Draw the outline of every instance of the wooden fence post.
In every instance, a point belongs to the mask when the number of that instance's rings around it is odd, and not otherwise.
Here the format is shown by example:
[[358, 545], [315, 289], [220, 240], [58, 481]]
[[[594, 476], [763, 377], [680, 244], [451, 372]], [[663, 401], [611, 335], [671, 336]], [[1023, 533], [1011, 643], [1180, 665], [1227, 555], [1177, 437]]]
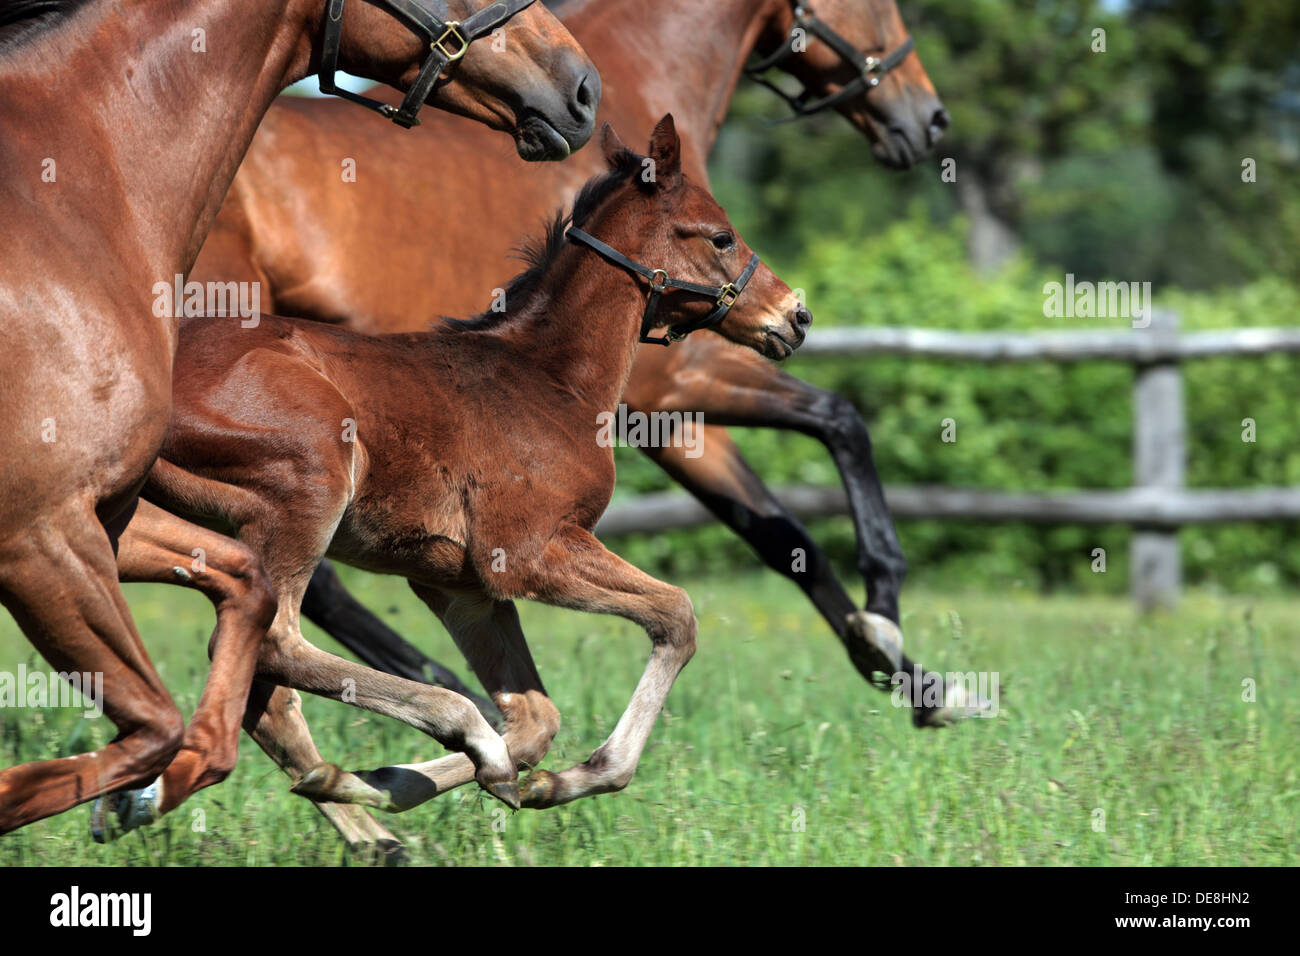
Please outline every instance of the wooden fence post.
[[[1180, 367], [1176, 359], [1136, 364], [1134, 391], [1134, 481], [1136, 487], [1167, 490], [1179, 494], [1185, 486], [1186, 450], [1186, 424], [1183, 382]], [[1146, 526], [1135, 524], [1131, 547], [1131, 588], [1139, 607], [1144, 613], [1158, 606], [1171, 607], [1177, 603], [1181, 582], [1181, 559], [1178, 528]], [[1177, 338], [1179, 319], [1175, 313], [1165, 310], [1155, 310], [1148, 328], [1134, 331], [1134, 335], [1157, 336], [1170, 340]]]

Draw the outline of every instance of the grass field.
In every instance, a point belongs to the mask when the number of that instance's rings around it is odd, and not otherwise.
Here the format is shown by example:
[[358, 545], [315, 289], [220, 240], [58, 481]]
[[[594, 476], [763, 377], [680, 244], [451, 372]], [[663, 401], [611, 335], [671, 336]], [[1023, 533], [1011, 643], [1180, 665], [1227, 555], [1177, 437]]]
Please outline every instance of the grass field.
[[[769, 574], [687, 582], [700, 619], [700, 649], [671, 696], [629, 789], [544, 812], [509, 813], [470, 787], [383, 822], [408, 842], [413, 863], [439, 865], [833, 864], [1174, 865], [1296, 864], [1300, 826], [1300, 604], [1190, 595], [1178, 612], [1139, 622], [1126, 601], [1023, 595], [906, 593], [905, 633], [913, 655], [932, 670], [999, 672], [1000, 714], [940, 731], [916, 732], [905, 712], [862, 682], [823, 623], [793, 587]], [[0, 865], [335, 865], [346, 862], [340, 841], [308, 802], [289, 793], [286, 780], [247, 738], [235, 774], [148, 829], [107, 847], [90, 843], [85, 806], [0, 838]], [[522, 612], [538, 666], [566, 721], [544, 766], [557, 770], [585, 758], [615, 723], [644, 664], [648, 645], [640, 631], [620, 621], [525, 605]], [[201, 597], [181, 591], [136, 585], [126, 588], [148, 647], [183, 710], [191, 711], [206, 675], [211, 613]], [[327, 701], [310, 699], [305, 709], [324, 755], [353, 770], [437, 756], [440, 747], [405, 726]], [[5, 764], [84, 751], [107, 741], [112, 725], [65, 710], [0, 710], [0, 760]], [[398, 580], [351, 575], [361, 594], [395, 626], [463, 674], [463, 662], [440, 627]], [[6, 615], [0, 615], [0, 671], [43, 666]], [[1242, 701], [1247, 678], [1257, 685], [1255, 702]], [[327, 637], [311, 632], [321, 646], [338, 650]]]

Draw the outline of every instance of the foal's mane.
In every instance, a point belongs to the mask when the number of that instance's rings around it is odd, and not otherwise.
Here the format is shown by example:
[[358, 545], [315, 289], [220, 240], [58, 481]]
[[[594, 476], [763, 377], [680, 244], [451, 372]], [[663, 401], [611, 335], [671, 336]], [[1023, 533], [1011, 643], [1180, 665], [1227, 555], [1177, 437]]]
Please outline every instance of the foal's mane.
[[8, 52], [45, 28], [66, 19], [92, 0], [6, 0], [0, 7], [0, 53]]
[[542, 281], [567, 243], [565, 236], [570, 225], [581, 228], [595, 211], [616, 191], [642, 170], [642, 157], [624, 148], [611, 158], [611, 170], [588, 181], [579, 192], [569, 213], [558, 212], [546, 225], [542, 237], [526, 239], [514, 252], [514, 257], [523, 261], [527, 269], [514, 277], [504, 289], [505, 311], [488, 310], [465, 320], [442, 316], [442, 326], [457, 331], [486, 331], [497, 327], [531, 308]]

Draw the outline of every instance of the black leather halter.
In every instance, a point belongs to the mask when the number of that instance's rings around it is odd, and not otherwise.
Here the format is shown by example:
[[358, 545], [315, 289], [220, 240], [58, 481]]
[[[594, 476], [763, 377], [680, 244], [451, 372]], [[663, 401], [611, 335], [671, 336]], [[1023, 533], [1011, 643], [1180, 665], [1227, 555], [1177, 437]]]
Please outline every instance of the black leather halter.
[[464, 21], [445, 21], [433, 12], [431, 0], [365, 0], [373, 5], [385, 10], [430, 44], [430, 51], [399, 108], [337, 87], [335, 81], [341, 37], [342, 21], [345, 0], [328, 0], [324, 23], [324, 35], [319, 75], [321, 92], [342, 97], [376, 111], [406, 129], [419, 124], [417, 115], [443, 70], [464, 55], [473, 41], [490, 32], [532, 4], [537, 0], [500, 0], [490, 4]]
[[[914, 48], [914, 40], [910, 36], [897, 48], [883, 57], [865, 55], [813, 13], [811, 7], [801, 0], [791, 0], [794, 12], [794, 20], [789, 38], [776, 52], [744, 70], [748, 76], [779, 95], [789, 104], [796, 114], [791, 120], [812, 115], [874, 89], [890, 71], [898, 67]], [[762, 75], [795, 54], [796, 31], [800, 29], [821, 40], [859, 75], [835, 93], [814, 100], [806, 90], [797, 97], [791, 96]]]
[[[752, 277], [760, 262], [760, 257], [755, 253], [747, 266], [736, 280], [723, 286], [710, 286], [671, 278], [663, 269], [651, 269], [629, 258], [602, 241], [575, 227], [570, 227], [565, 238], [585, 244], [613, 263], [649, 280], [650, 292], [641, 325], [640, 342], [667, 346], [686, 337], [691, 332], [715, 326], [722, 322]], [[666, 289], [676, 289], [714, 299], [716, 304], [714, 310], [702, 319], [674, 325], [668, 329], [665, 337], [652, 337], [647, 334], [654, 327], [660, 298]]]

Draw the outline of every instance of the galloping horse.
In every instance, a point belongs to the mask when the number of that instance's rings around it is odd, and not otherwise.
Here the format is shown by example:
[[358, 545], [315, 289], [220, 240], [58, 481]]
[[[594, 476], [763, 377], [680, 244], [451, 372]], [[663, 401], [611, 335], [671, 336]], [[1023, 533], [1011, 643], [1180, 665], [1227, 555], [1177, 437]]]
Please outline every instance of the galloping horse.
[[[378, 107], [397, 122], [412, 123], [424, 99], [513, 134], [528, 158], [563, 155], [589, 137], [597, 92], [592, 66], [571, 36], [543, 7], [519, 0], [480, 6], [466, 0], [378, 0], [374, 5], [328, 0], [149, 2], [138, 0], [11, 0], [0, 12], [0, 211], [6, 225], [6, 251], [0, 262], [0, 418], [10, 430], [0, 481], [0, 599], [47, 662], [62, 671], [102, 673], [105, 711], [120, 734], [98, 752], [22, 765], [0, 772], [0, 833], [117, 789], [146, 784], [163, 774], [158, 808], [169, 810], [196, 789], [222, 779], [231, 766], [259, 645], [276, 607], [265, 574], [248, 550], [200, 528], [185, 528], [136, 499], [167, 433], [178, 322], [173, 308], [159, 310], [158, 291], [189, 271], [258, 124], [278, 91], [326, 65], [415, 91], [402, 108]], [[148, 541], [180, 532], [185, 554], [208, 547], [234, 570], [213, 638], [211, 675], [188, 729], [148, 658], [117, 582], [140, 571], [132, 562], [158, 556]], [[507, 51], [489, 51], [471, 40], [510, 18]], [[115, 552], [118, 535], [133, 513], [142, 546]]]
[[[569, 222], [557, 220], [532, 256], [532, 267], [508, 285], [506, 309], [464, 322], [445, 320], [426, 332], [370, 336], [319, 324], [265, 316], [255, 331], [218, 319], [187, 320], [182, 329], [172, 425], [143, 494], [162, 507], [232, 529], [259, 555], [279, 594], [279, 611], [258, 660], [257, 677], [361, 706], [461, 740], [471, 758], [454, 754], [423, 768], [389, 768], [359, 777], [325, 766], [296, 766], [280, 738], [306, 732], [300, 711], [279, 687], [280, 703], [249, 705], [255, 736], [313, 799], [362, 803], [399, 811], [472, 779], [513, 806], [545, 807], [626, 787], [674, 679], [695, 650], [696, 624], [686, 592], [653, 579], [607, 551], [591, 534], [615, 487], [612, 442], [600, 442], [600, 418], [618, 403], [638, 346], [653, 329], [667, 325], [674, 337], [705, 330], [779, 360], [801, 345], [811, 317], [791, 290], [758, 261], [707, 191], [683, 177], [679, 138], [669, 115], [655, 127], [647, 158], [628, 151], [607, 125], [603, 150], [611, 169], [582, 189]], [[322, 652], [306, 642], [299, 629], [298, 606], [313, 570], [326, 553], [360, 567], [404, 576], [447, 627], [505, 717], [504, 747], [484, 750], [486, 722], [469, 701], [452, 692], [402, 680]], [[578, 610], [622, 616], [644, 627], [652, 642], [651, 658], [621, 721], [587, 762], [557, 774], [536, 770], [517, 790], [515, 766], [535, 768], [559, 727], [559, 713], [544, 692], [512, 602], [524, 598]], [[650, 181], [641, 176], [648, 158], [657, 172]]]
[[[586, 153], [527, 177], [498, 142], [442, 115], [415, 137], [343, 128], [339, 103], [284, 100], [269, 112], [195, 268], [206, 277], [259, 281], [280, 311], [373, 333], [420, 329], [432, 314], [467, 314], [487, 303], [505, 278], [508, 257], [522, 227], [566, 203], [596, 167], [600, 158]], [[914, 669], [900, 647], [898, 594], [906, 567], [883, 497], [866, 427], [851, 402], [786, 375], [755, 354], [706, 335], [667, 348], [641, 347], [623, 400], [642, 413], [703, 411], [703, 455], [688, 457], [680, 447], [643, 450], [752, 545], [769, 566], [798, 583], [824, 616], [863, 675]], [[874, 156], [887, 166], [904, 168], [920, 160], [942, 134], [949, 122], [891, 0], [656, 0], [570, 0], [559, 14], [597, 61], [606, 82], [600, 116], [628, 135], [642, 135], [671, 108], [684, 129], [684, 167], [693, 180], [707, 185], [706, 160], [751, 53], [764, 57], [751, 71], [773, 66], [795, 75], [807, 92], [792, 103], [801, 115], [833, 108], [869, 139]], [[754, 473], [725, 431], [727, 425], [790, 428], [814, 436], [829, 447], [849, 493], [867, 595], [866, 612], [859, 611], [816, 543]], [[303, 612], [369, 664], [414, 679], [430, 679], [469, 695], [455, 675], [416, 651], [348, 596], [326, 564], [319, 570], [305, 599]], [[334, 172], [341, 154], [357, 158], [358, 182], [340, 185]], [[917, 708], [917, 723], [940, 720], [942, 710]], [[806, 570], [791, 566], [794, 548], [807, 554]]]

